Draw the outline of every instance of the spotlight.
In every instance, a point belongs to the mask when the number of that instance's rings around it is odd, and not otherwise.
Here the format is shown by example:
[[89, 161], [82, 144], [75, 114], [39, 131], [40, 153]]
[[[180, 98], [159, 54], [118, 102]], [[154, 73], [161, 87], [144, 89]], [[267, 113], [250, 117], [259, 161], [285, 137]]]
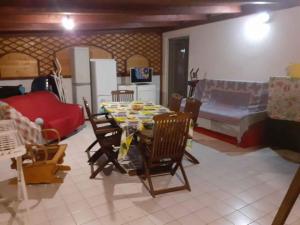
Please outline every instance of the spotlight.
[[268, 34], [270, 30], [270, 24], [268, 23], [270, 19], [270, 17], [269, 13], [265, 12], [261, 12], [263, 13], [260, 13], [250, 17], [246, 23], [245, 26], [245, 34], [248, 39], [252, 41], [260, 41], [264, 39]]
[[75, 25], [73, 19], [68, 16], [66, 16], [62, 18], [62, 26], [67, 30], [71, 30], [73, 29]]

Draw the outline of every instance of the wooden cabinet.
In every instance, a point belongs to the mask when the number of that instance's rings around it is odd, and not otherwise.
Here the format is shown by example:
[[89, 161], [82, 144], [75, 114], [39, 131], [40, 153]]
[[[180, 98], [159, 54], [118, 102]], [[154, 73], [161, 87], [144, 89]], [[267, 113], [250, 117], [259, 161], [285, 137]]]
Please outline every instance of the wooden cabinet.
[[134, 100], [140, 101], [151, 102], [156, 103], [154, 104], [159, 104], [156, 99], [157, 90], [156, 89], [156, 85], [152, 84], [148, 84], [138, 85], [132, 84], [134, 85], [119, 85], [118, 88], [120, 90], [133, 90], [134, 92]]

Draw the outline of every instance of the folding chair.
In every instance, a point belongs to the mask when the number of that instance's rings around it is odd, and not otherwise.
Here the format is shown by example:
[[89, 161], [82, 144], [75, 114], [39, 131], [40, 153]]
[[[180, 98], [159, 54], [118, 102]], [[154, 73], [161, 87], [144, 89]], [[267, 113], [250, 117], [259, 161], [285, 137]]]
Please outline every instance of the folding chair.
[[[154, 122], [153, 135], [152, 137], [142, 132], [138, 134], [140, 141], [138, 147], [142, 156], [143, 162], [143, 172], [140, 176], [143, 183], [153, 197], [158, 194], [182, 190], [184, 189], [191, 190], [186, 174], [182, 165], [182, 161], [188, 137], [188, 133], [191, 119], [189, 115], [185, 113], [166, 113], [154, 117]], [[154, 188], [151, 177], [154, 175], [163, 174], [171, 174], [173, 177], [179, 167], [184, 179], [184, 185], [174, 187], [156, 190]], [[148, 186], [145, 182], [144, 179], [148, 179]]]
[[[106, 165], [111, 162], [122, 174], [126, 172], [122, 166], [118, 163], [117, 159], [118, 155], [118, 150], [114, 147], [120, 145], [121, 139], [122, 130], [115, 122], [112, 118], [108, 118], [108, 115], [104, 115], [106, 119], [101, 118], [100, 122], [94, 118], [97, 114], [92, 115], [90, 112], [90, 108], [85, 100], [85, 105], [87, 112], [88, 117], [93, 129], [96, 139], [89, 147], [89, 149], [91, 145], [93, 147], [97, 142], [101, 147], [89, 158], [89, 163], [93, 164], [97, 162], [100, 157], [104, 155], [106, 156], [107, 160], [94, 171], [91, 174], [90, 178], [95, 178], [99, 172], [101, 172]], [[102, 125], [107, 123], [111, 125]]]

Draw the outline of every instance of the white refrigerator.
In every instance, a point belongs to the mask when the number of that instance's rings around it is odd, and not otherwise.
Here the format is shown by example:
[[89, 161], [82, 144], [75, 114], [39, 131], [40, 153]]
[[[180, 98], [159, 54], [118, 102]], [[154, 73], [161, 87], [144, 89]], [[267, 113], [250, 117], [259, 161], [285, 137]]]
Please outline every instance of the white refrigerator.
[[92, 105], [93, 113], [95, 113], [99, 112], [99, 109], [100, 103], [108, 101], [112, 101], [111, 92], [111, 91], [116, 90], [117, 90], [117, 72], [116, 61], [113, 59], [91, 59], [91, 75], [92, 97]]
[[[89, 104], [90, 106], [91, 104], [91, 82], [90, 75], [89, 48], [87, 47], [74, 47], [72, 51], [72, 59], [73, 57], [72, 63], [73, 71], [72, 82], [73, 102], [77, 104], [79, 104], [83, 106], [83, 102], [82, 98], [85, 97]], [[87, 117], [85, 110], [84, 109], [85, 117], [86, 119]]]

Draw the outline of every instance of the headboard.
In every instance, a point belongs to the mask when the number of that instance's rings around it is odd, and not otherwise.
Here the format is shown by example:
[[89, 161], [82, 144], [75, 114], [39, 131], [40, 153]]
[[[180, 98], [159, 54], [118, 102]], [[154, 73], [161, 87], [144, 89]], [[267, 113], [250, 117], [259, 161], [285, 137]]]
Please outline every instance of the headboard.
[[[58, 59], [62, 67], [62, 69], [61, 74], [64, 76], [70, 76], [73, 74], [72, 69], [72, 48], [75, 46], [71, 46], [71, 47], [64, 48], [56, 52], [55, 55]], [[109, 59], [113, 58], [113, 54], [101, 48], [93, 46], [85, 46], [90, 48], [89, 49], [90, 58], [97, 59]]]
[[141, 55], [134, 55], [130, 57], [126, 60], [126, 70], [128, 75], [130, 72], [130, 68], [137, 67], [149, 67], [150, 65], [149, 60], [145, 57]]
[[15, 79], [30, 78], [37, 77], [39, 74], [38, 60], [26, 54], [22, 53], [10, 53], [3, 55], [0, 59], [0, 79]]

